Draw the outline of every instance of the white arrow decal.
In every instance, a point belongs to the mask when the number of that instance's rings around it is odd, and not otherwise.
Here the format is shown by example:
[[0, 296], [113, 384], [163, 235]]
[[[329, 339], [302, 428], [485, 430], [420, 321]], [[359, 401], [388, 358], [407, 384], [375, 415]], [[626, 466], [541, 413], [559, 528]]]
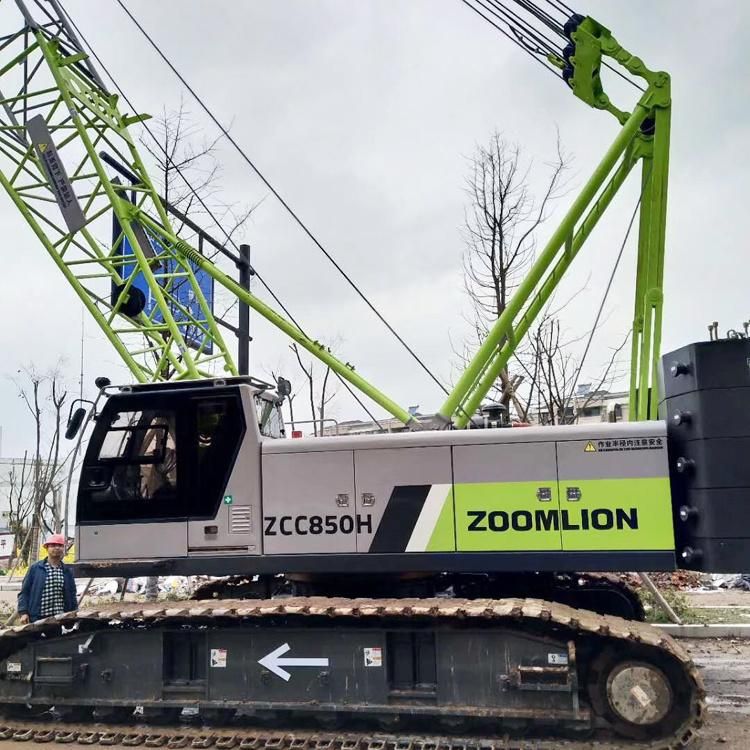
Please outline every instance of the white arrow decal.
[[285, 643], [259, 660], [258, 663], [284, 680], [289, 681], [291, 674], [283, 668], [284, 666], [293, 667], [329, 667], [329, 658], [282, 658], [282, 655], [290, 651], [289, 643]]

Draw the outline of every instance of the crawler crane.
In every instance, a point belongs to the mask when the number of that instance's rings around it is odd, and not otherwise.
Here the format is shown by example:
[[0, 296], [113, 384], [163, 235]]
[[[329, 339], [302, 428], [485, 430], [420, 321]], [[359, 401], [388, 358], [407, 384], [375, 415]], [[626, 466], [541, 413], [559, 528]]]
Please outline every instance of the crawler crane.
[[[746, 338], [695, 344], [666, 356], [662, 380], [659, 353], [671, 98], [668, 74], [652, 71], [620, 45], [605, 27], [552, 1], [553, 16], [528, 0], [513, 0], [517, 13], [531, 12], [557, 34], [558, 50], [515, 30], [524, 48], [540, 51], [578, 98], [613, 115], [621, 126], [615, 139], [431, 424], [424, 425], [176, 235], [128, 129], [144, 116], [122, 113], [57, 0], [16, 0], [22, 25], [0, 41], [0, 183], [129, 368], [137, 384], [103, 388], [81, 472], [76, 525], [78, 568], [83, 575], [204, 574], [243, 577], [242, 599], [90, 608], [0, 633], [0, 702], [9, 716], [34, 716], [54, 708], [53, 716], [85, 721], [175, 721], [186, 706], [213, 725], [237, 723], [239, 715], [272, 716], [299, 729], [304, 721], [345, 724], [349, 731], [278, 741], [256, 734], [241, 746], [367, 747], [374, 726], [414, 728], [426, 748], [437, 732], [567, 731], [600, 729], [665, 748], [683, 747], [703, 721], [702, 683], [687, 655], [669, 638], [640, 621], [637, 601], [617, 584], [585, 571], [670, 570], [679, 565], [710, 571], [747, 569], [748, 549], [738, 518], [747, 502], [748, 344]], [[642, 168], [630, 424], [513, 429], [463, 429], [633, 168]], [[238, 375], [199, 279], [208, 277], [246, 303], [410, 429], [407, 433], [279, 441], [260, 428], [256, 404], [265, 387]], [[643, 83], [645, 90], [629, 112], [612, 103], [601, 85], [601, 66], [612, 63]], [[501, 2], [465, 2], [495, 26]], [[113, 212], [120, 230], [111, 245], [99, 239]], [[124, 186], [111, 163], [123, 165], [136, 180]], [[29, 736], [52, 738], [43, 725], [34, 725]], [[93, 727], [80, 741], [106, 741]], [[203, 743], [235, 744], [211, 734]]]

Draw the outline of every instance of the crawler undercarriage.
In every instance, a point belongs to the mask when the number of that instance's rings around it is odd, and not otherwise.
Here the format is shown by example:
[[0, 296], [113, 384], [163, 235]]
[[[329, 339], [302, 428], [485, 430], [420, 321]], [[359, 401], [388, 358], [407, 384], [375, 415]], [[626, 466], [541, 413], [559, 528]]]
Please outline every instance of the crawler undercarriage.
[[84, 723], [90, 743], [110, 736], [93, 722], [125, 724], [142, 721], [173, 725], [174, 729], [156, 733], [172, 746], [181, 733], [178, 720], [186, 708], [211, 727], [225, 727], [225, 734], [201, 735], [208, 744], [228, 742], [226, 729], [251, 720], [257, 747], [264, 747], [264, 735], [280, 725], [299, 727], [312, 743], [305, 727], [317, 727], [316, 742], [325, 737], [353, 748], [372, 742], [373, 732], [389, 732], [392, 737], [519, 737], [605, 732], [666, 749], [685, 746], [703, 720], [704, 698], [700, 676], [680, 646], [652, 626], [533, 599], [361, 599], [292, 597], [268, 600], [186, 601], [165, 606], [115, 605], [80, 611], [5, 631], [0, 637], [0, 674], [6, 722], [24, 721], [5, 732], [45, 739], [68, 736], [57, 726], [57, 736], [44, 716]]

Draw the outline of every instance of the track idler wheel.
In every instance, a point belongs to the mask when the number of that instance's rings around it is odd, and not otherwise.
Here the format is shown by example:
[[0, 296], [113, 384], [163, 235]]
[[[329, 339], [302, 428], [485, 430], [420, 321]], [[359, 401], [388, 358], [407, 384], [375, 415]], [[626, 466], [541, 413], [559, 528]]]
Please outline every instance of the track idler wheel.
[[591, 703], [597, 715], [605, 719], [619, 735], [638, 740], [651, 740], [677, 733], [680, 727], [691, 719], [696, 709], [697, 696], [695, 687], [679, 663], [668, 656], [655, 651], [628, 647], [616, 650], [608, 649], [594, 659], [589, 675], [588, 690]]

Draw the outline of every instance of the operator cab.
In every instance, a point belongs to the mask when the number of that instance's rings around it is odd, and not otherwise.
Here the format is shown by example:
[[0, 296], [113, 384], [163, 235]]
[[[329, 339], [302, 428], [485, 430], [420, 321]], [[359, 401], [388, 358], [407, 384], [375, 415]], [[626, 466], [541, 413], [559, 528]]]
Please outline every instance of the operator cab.
[[251, 421], [257, 420], [257, 437], [280, 438], [285, 436], [280, 397], [266, 384], [251, 378], [238, 377], [215, 380], [124, 386], [111, 392], [96, 422], [85, 456], [78, 493], [77, 520], [79, 524], [188, 519], [213, 519], [220, 508], [224, 491]]

